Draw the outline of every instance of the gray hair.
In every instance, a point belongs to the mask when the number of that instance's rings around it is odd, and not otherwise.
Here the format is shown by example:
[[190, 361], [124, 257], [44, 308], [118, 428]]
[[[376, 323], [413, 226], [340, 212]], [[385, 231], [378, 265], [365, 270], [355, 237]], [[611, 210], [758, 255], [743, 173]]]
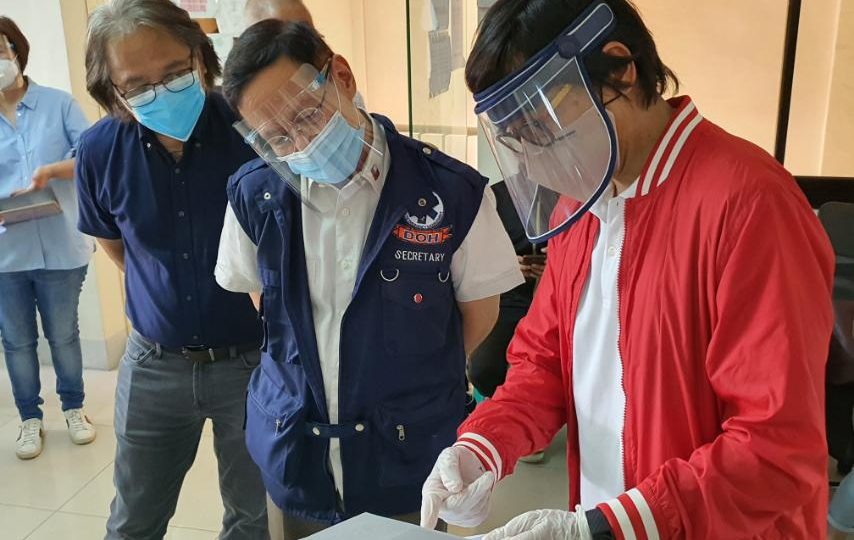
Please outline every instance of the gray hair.
[[108, 57], [108, 45], [114, 41], [130, 34], [142, 27], [157, 29], [166, 32], [189, 48], [205, 67], [204, 82], [208, 88], [213, 87], [215, 79], [221, 75], [220, 62], [210, 40], [198, 24], [190, 18], [189, 14], [169, 0], [112, 0], [94, 11], [89, 18], [85, 61], [87, 90], [98, 103], [112, 115], [125, 120], [131, 117], [119, 100], [112, 81]]

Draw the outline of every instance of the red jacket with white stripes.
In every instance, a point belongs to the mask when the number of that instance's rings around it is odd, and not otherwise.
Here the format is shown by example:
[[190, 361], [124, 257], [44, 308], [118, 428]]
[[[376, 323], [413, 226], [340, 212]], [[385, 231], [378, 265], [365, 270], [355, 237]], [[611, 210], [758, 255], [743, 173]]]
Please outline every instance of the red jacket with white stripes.
[[[832, 324], [830, 294], [835, 261], [825, 233], [792, 177], [765, 152], [703, 119], [688, 97], [671, 100], [676, 112], [639, 180], [636, 196], [625, 203], [625, 240], [618, 274], [619, 342], [626, 407], [622, 425], [623, 467], [626, 492], [599, 505], [619, 539], [822, 539], [826, 533], [827, 459], [824, 425], [824, 370]], [[508, 352], [511, 367], [505, 384], [460, 427], [459, 443], [476, 451], [485, 465], [500, 477], [511, 474], [518, 458], [546, 446], [565, 423], [568, 427], [568, 462], [571, 508], [579, 502], [579, 452], [572, 380], [573, 327], [598, 230], [598, 220], [589, 215], [550, 242], [548, 264], [529, 314], [519, 325]]]

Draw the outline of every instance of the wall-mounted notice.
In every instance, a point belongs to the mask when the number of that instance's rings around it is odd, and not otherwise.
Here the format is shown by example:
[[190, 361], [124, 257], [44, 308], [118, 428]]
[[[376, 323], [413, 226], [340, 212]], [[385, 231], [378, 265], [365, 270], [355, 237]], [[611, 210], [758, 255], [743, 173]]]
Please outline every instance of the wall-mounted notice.
[[464, 52], [465, 48], [464, 37], [464, 26], [465, 22], [464, 17], [464, 7], [463, 0], [450, 0], [450, 20], [451, 42], [452, 54], [451, 69], [456, 70], [465, 66], [465, 61]]
[[216, 17], [217, 23], [221, 33], [233, 36], [237, 36], [241, 34], [245, 28], [244, 13], [245, 0], [215, 0], [214, 16]]
[[438, 30], [428, 32], [429, 48], [429, 97], [433, 98], [445, 92], [449, 89], [450, 85], [452, 65], [451, 38], [447, 30]]
[[208, 5], [208, 0], [179, 0], [179, 6], [191, 14], [195, 14], [206, 13], [208, 8], [207, 3]]
[[448, 30], [450, 22], [449, 0], [428, 0], [430, 1], [426, 4], [429, 11], [427, 20], [425, 21], [428, 31], [443, 30]]

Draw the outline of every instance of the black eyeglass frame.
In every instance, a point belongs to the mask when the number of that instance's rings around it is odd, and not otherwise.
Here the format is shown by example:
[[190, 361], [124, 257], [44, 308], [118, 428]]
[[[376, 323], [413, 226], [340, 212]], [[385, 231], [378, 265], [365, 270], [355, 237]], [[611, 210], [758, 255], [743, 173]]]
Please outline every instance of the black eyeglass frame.
[[110, 82], [119, 96], [131, 107], [140, 107], [148, 105], [152, 103], [156, 100], [158, 87], [163, 87], [168, 91], [174, 93], [179, 93], [193, 86], [198, 80], [195, 63], [195, 58], [192, 54], [190, 57], [190, 67], [179, 70], [166, 76], [160, 81], [137, 86], [127, 91], [123, 92], [115, 83]]

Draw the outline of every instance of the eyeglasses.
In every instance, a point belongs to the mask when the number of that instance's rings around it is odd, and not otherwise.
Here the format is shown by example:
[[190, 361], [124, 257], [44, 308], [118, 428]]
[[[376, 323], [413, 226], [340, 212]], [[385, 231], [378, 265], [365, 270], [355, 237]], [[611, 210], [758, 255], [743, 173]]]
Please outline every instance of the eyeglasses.
[[[289, 127], [288, 131], [283, 129], [281, 120], [269, 124], [271, 129], [266, 135], [264, 126], [253, 132], [245, 140], [251, 145], [262, 158], [270, 160], [283, 157], [292, 154], [297, 151], [296, 137], [311, 141], [323, 128], [323, 106], [329, 85], [325, 84], [317, 105], [305, 108], [299, 112], [289, 121], [284, 121]], [[323, 82], [327, 81], [331, 67], [331, 62], [322, 71]]]
[[130, 107], [139, 107], [147, 105], [155, 101], [157, 94], [157, 87], [163, 87], [168, 91], [174, 93], [178, 93], [187, 89], [194, 85], [197, 80], [197, 76], [191, 56], [191, 66], [168, 75], [163, 79], [157, 83], [141, 85], [123, 93], [114, 83], [113, 86], [119, 94], [127, 103]]
[[[574, 135], [575, 129], [563, 134], [563, 129], [557, 125], [557, 119], [552, 119], [548, 122], [558, 128], [559, 134], [555, 135], [554, 130], [541, 120], [534, 118], [526, 118], [526, 123], [518, 128], [509, 127], [495, 137], [497, 141], [517, 154], [521, 154], [525, 151], [523, 141], [539, 147], [547, 147], [558, 141]], [[548, 97], [548, 106], [551, 111], [556, 110], [563, 105], [569, 107], [573, 110], [578, 107], [586, 111], [585, 105], [579, 105], [578, 97], [574, 95], [572, 85], [566, 84], [558, 87], [554, 93]], [[554, 117], [554, 113], [546, 116]]]
[[496, 136], [497, 141], [517, 154], [522, 154], [524, 150], [523, 140], [537, 146], [546, 147], [554, 143], [557, 139], [550, 129], [538, 121], [533, 120], [529, 123], [519, 128], [511, 128]]

